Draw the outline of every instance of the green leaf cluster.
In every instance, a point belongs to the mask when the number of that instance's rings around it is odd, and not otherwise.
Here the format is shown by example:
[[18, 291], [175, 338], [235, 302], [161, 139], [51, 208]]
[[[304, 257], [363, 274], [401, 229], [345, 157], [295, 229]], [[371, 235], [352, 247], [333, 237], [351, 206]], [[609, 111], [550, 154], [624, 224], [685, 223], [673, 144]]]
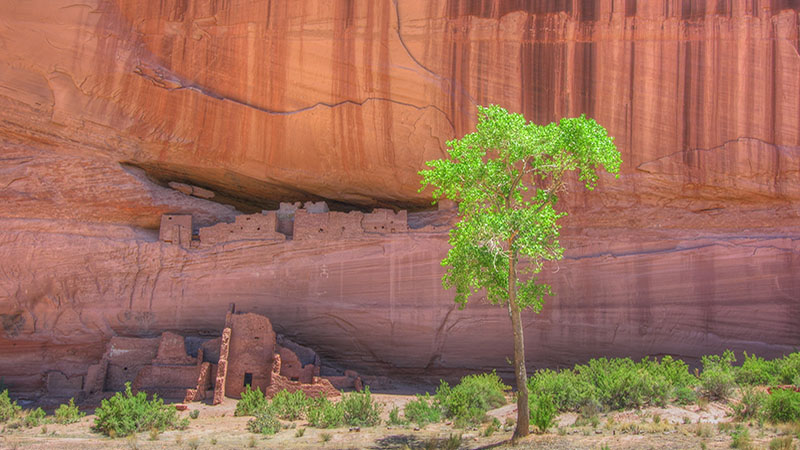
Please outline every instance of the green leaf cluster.
[[505, 303], [509, 297], [509, 261], [524, 260], [517, 290], [516, 302], [523, 308], [541, 309], [544, 295], [550, 295], [550, 288], [536, 279], [546, 261], [558, 260], [562, 257], [557, 220], [566, 214], [555, 210], [558, 195], [566, 188], [565, 177], [569, 172], [577, 171], [579, 180], [589, 189], [593, 189], [598, 180], [598, 171], [602, 168], [612, 173], [619, 172], [621, 158], [606, 130], [595, 121], [586, 117], [568, 118], [543, 126], [526, 122], [522, 115], [511, 113], [496, 105], [478, 108], [478, 123], [474, 132], [447, 143], [449, 158], [427, 162], [430, 169], [421, 171], [423, 189], [429, 185], [434, 187], [434, 201], [445, 198], [458, 202], [460, 221], [450, 233], [451, 250], [441, 264], [449, 268], [443, 280], [445, 288], [456, 287], [456, 301], [463, 306], [471, 295], [481, 289], [486, 289], [488, 301], [497, 304]]

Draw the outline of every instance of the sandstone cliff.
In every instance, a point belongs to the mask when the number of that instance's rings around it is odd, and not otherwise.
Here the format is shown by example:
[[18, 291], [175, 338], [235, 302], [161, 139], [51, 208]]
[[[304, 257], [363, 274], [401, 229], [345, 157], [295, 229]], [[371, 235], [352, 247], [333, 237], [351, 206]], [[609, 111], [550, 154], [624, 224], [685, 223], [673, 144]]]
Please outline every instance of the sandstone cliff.
[[[548, 1], [233, 1], [34, 0], [0, 3], [0, 319], [0, 376], [11, 386], [38, 389], [43, 368], [78, 374], [103, 351], [103, 340], [114, 334], [154, 335], [163, 330], [198, 332], [220, 329], [219, 317], [231, 301], [271, 317], [299, 340], [356, 368], [437, 372], [453, 368], [503, 367], [510, 341], [503, 311], [476, 304], [458, 312], [438, 282], [447, 236], [440, 231], [323, 242], [251, 242], [188, 250], [158, 242], [156, 231], [162, 212], [193, 213], [199, 225], [232, 221], [237, 212], [276, 207], [280, 200], [328, 199], [333, 206], [426, 208], [428, 195], [417, 191], [423, 161], [443, 156], [444, 142], [473, 128], [475, 104], [499, 103], [539, 123], [586, 112], [609, 129], [625, 159], [620, 181], [604, 180], [591, 196], [574, 187], [564, 203], [566, 257], [550, 274], [556, 294], [541, 316], [528, 318], [528, 355], [533, 364], [563, 364], [598, 354], [631, 355], [674, 353], [689, 357], [727, 347], [777, 353], [800, 344], [797, 228], [800, 196], [800, 70], [798, 8], [784, 0]], [[211, 191], [218, 204], [168, 188], [167, 182], [181, 182]]]

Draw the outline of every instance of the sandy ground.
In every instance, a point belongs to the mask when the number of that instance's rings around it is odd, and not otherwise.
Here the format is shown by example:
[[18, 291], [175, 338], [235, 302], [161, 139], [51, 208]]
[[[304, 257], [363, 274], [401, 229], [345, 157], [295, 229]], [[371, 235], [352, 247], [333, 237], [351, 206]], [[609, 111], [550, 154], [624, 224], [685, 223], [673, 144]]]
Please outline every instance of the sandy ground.
[[[701, 408], [696, 406], [656, 408], [600, 414], [595, 420], [581, 420], [577, 414], [569, 413], [559, 416], [557, 425], [544, 434], [531, 436], [512, 446], [509, 442], [511, 430], [502, 430], [485, 436], [486, 425], [468, 429], [458, 429], [446, 422], [422, 428], [380, 425], [355, 431], [345, 428], [325, 430], [306, 427], [306, 421], [284, 422], [287, 428], [272, 436], [255, 435], [246, 430], [247, 417], [233, 417], [236, 400], [227, 399], [222, 405], [190, 404], [188, 410], [180, 413], [183, 418], [195, 409], [200, 411], [198, 419], [191, 420], [188, 429], [164, 432], [152, 441], [149, 432], [126, 438], [110, 439], [90, 431], [95, 417], [91, 415], [72, 425], [47, 424], [27, 429], [1, 429], [0, 448], [51, 449], [168, 449], [178, 448], [227, 449], [258, 448], [281, 449], [365, 449], [444, 448], [449, 436], [461, 436], [461, 449], [515, 448], [526, 449], [542, 448], [563, 449], [682, 449], [701, 448], [703, 443], [708, 448], [730, 448], [732, 439], [730, 435], [733, 427], [727, 405], [712, 403]], [[800, 434], [800, 428], [764, 426], [746, 423], [754, 448], [769, 448], [769, 441], [785, 433]], [[401, 407], [414, 397], [409, 395], [377, 393], [373, 396], [384, 405], [384, 421], [393, 406]], [[488, 414], [504, 423], [507, 418], [515, 418], [516, 407], [510, 404], [492, 411]], [[297, 436], [299, 429], [306, 429], [301, 436]], [[796, 448], [798, 441], [795, 437], [793, 444]]]

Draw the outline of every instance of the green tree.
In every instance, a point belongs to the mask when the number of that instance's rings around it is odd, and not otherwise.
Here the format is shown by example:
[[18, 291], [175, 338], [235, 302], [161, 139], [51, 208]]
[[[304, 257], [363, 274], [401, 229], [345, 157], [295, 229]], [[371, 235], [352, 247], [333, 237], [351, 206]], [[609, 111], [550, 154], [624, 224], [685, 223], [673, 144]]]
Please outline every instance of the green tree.
[[447, 143], [449, 158], [427, 162], [430, 169], [421, 171], [423, 189], [432, 184], [434, 203], [443, 197], [458, 202], [460, 219], [449, 235], [450, 251], [441, 264], [448, 269], [442, 280], [445, 289], [456, 287], [455, 301], [463, 308], [471, 295], [484, 288], [489, 302], [507, 307], [511, 321], [514, 343], [514, 365], [518, 395], [518, 419], [513, 439], [529, 435], [529, 404], [521, 311], [527, 309], [540, 313], [544, 296], [551, 294], [551, 288], [537, 277], [546, 261], [559, 260], [564, 253], [559, 241], [558, 219], [566, 214], [555, 209], [558, 196], [565, 188], [565, 175], [577, 170], [579, 179], [590, 191], [596, 184], [601, 166], [608, 172], [618, 173], [622, 159], [606, 129], [587, 117], [568, 118], [543, 126], [526, 122], [522, 114], [512, 114], [497, 105], [479, 107], [476, 131]]

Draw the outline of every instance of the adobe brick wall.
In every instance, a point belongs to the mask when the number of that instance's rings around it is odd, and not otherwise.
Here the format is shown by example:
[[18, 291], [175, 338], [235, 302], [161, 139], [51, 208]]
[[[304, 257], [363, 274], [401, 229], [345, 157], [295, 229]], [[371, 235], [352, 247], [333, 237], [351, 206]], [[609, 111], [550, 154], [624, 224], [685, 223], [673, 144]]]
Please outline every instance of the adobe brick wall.
[[49, 371], [46, 376], [46, 383], [47, 395], [53, 397], [73, 397], [78, 395], [83, 388], [84, 380], [84, 376], [80, 375], [68, 377], [63, 373], [59, 371]]
[[363, 230], [368, 233], [387, 233], [408, 232], [408, 226], [407, 211], [403, 210], [396, 213], [392, 210], [388, 209], [374, 209], [370, 214], [365, 214], [362, 223]]
[[151, 364], [152, 360], [156, 357], [160, 338], [144, 338], [112, 337], [108, 345], [106, 356], [108, 363], [104, 385], [104, 390], [117, 391], [123, 390], [126, 382], [133, 382], [140, 369], [145, 365]]
[[204, 246], [239, 240], [275, 240], [280, 241], [285, 240], [286, 236], [277, 231], [278, 220], [276, 211], [266, 211], [259, 214], [242, 215], [237, 216], [234, 223], [219, 223], [213, 226], [200, 228], [199, 233], [200, 245]]
[[160, 365], [191, 365], [196, 364], [196, 359], [186, 354], [185, 341], [183, 336], [168, 331], [163, 333], [160, 338], [156, 357], [153, 361], [153, 364]]
[[[225, 395], [234, 398], [239, 398], [244, 390], [245, 373], [250, 373], [252, 377], [251, 388], [260, 387], [263, 393], [270, 384], [272, 372], [273, 359], [276, 343], [276, 335], [268, 318], [257, 314], [247, 313], [245, 314], [235, 314], [231, 316], [231, 333], [227, 372], [225, 386]], [[220, 358], [220, 368], [222, 363]]]
[[352, 211], [348, 213], [337, 212], [319, 213], [310, 213], [305, 210], [299, 210], [295, 211], [293, 240], [337, 240], [347, 238], [359, 237], [363, 235], [363, 230], [361, 224], [364, 214], [357, 211]]
[[159, 230], [159, 239], [162, 241], [172, 243], [189, 247], [191, 243], [192, 231], [192, 216], [189, 214], [163, 214], [161, 217], [161, 222]]

